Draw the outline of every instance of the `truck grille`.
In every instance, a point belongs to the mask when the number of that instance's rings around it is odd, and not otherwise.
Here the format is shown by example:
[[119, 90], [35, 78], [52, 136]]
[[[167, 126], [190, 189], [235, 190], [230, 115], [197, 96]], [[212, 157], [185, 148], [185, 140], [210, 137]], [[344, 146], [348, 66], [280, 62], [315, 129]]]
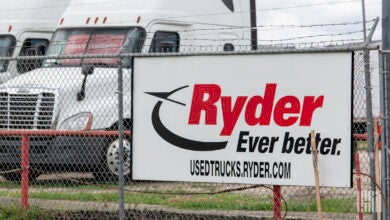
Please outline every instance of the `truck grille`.
[[54, 116], [55, 98], [55, 93], [43, 92], [36, 94], [16, 94], [5, 92], [0, 92], [0, 129], [36, 129], [40, 130], [45, 129], [51, 129], [53, 121]]

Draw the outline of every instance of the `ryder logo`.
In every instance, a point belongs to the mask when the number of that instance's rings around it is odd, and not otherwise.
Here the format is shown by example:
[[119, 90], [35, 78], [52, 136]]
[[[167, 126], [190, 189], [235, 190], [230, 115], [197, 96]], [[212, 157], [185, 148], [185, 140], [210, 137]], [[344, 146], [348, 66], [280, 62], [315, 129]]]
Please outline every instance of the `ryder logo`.
[[[239, 119], [243, 120], [248, 127], [259, 126], [270, 126], [272, 123], [280, 127], [287, 127], [295, 125], [302, 126], [310, 126], [314, 115], [315, 111], [323, 107], [324, 101], [324, 95], [316, 96], [305, 96], [300, 98], [293, 95], [285, 95], [277, 98], [277, 83], [266, 83], [263, 95], [245, 96], [239, 96], [235, 97], [222, 95], [222, 87], [216, 84], [195, 84], [192, 94], [188, 120], [188, 125], [198, 125], [202, 124], [200, 115], [204, 114], [204, 125], [217, 125], [217, 119], [219, 114], [221, 114], [223, 125], [219, 136], [231, 136]], [[145, 92], [145, 93], [159, 98], [152, 112], [152, 123], [155, 130], [160, 137], [169, 143], [180, 148], [195, 151], [209, 151], [220, 150], [226, 148], [228, 142], [202, 142], [179, 136], [170, 130], [162, 123], [160, 115], [160, 109], [164, 102], [172, 102], [179, 105], [185, 106], [186, 104], [168, 98], [173, 94], [190, 86], [184, 86], [169, 92]]]
[[[153, 126], [158, 135], [166, 141], [171, 144], [180, 148], [195, 151], [211, 151], [223, 149], [225, 148], [228, 142], [207, 142], [197, 141], [182, 137], [174, 133], [164, 126], [161, 120], [160, 115], [160, 109], [164, 101], [158, 101], [155, 106], [152, 113], [152, 120]], [[173, 94], [189, 86], [184, 86], [174, 90], [170, 92], [146, 92], [146, 94], [152, 95], [164, 100], [165, 101], [169, 101], [180, 105], [185, 106], [185, 104], [168, 98]]]
[[[277, 85], [276, 83], [267, 83], [265, 89], [263, 96], [256, 95], [251, 97], [245, 96], [237, 96], [235, 99], [230, 96], [221, 96], [222, 90], [220, 86], [215, 84], [195, 84], [194, 89], [188, 124], [193, 125], [200, 125], [201, 112], [205, 112], [205, 125], [216, 125], [217, 119], [218, 107], [217, 103], [220, 102], [220, 106], [222, 111], [223, 127], [220, 133], [221, 136], [231, 136], [240, 115], [244, 115], [245, 121], [248, 126], [269, 126], [272, 119], [279, 127], [287, 127], [299, 123], [299, 126], [310, 126], [312, 121], [313, 115], [318, 108], [322, 108], [324, 101], [323, 95], [317, 97], [313, 96], [304, 96], [301, 101], [298, 97], [291, 95], [287, 95], [275, 100]], [[261, 106], [261, 112], [256, 111]]]

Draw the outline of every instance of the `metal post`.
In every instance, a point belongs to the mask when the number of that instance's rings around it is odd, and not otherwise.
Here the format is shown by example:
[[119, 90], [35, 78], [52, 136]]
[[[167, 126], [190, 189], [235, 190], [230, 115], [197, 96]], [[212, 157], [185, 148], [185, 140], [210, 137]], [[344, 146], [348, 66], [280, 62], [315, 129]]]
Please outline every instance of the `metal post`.
[[29, 136], [25, 135], [22, 135], [21, 157], [21, 177], [21, 205], [24, 210], [28, 210], [28, 201], [29, 181]]
[[273, 207], [274, 219], [276, 220], [280, 220], [282, 219], [281, 214], [282, 205], [281, 207], [282, 202], [281, 191], [281, 186], [279, 185], [274, 185], [273, 188]]
[[[389, 77], [387, 77], [388, 73], [388, 69], [387, 60], [388, 60], [387, 55], [384, 55], [383, 58], [384, 81], [384, 116], [383, 114], [384, 120], [384, 124], [382, 128], [386, 129], [382, 132], [382, 135], [384, 135], [385, 140], [383, 143], [385, 147], [384, 149], [388, 149], [389, 144], [388, 146], [389, 141], [388, 139], [390, 136], [389, 131], [390, 133], [390, 123], [388, 119], [389, 115], [388, 111], [389, 107], [388, 96], [389, 98], [388, 92], [389, 94], [388, 83]], [[385, 196], [387, 204], [389, 204], [390, 188], [389, 179], [390, 175], [389, 162], [389, 151], [384, 151], [385, 157], [385, 175], [383, 178], [386, 180], [384, 188], [386, 188], [386, 192]], [[387, 206], [386, 208], [386, 212], [384, 213], [385, 217], [384, 219], [390, 219], [390, 210]]]
[[387, 168], [386, 163], [387, 159], [387, 155], [386, 130], [385, 131], [386, 124], [387, 114], [385, 110], [385, 101], [386, 103], [385, 94], [386, 94], [385, 90], [385, 86], [386, 78], [385, 71], [383, 63], [384, 59], [384, 54], [382, 54], [380, 50], [378, 54], [379, 62], [379, 82], [380, 90], [379, 88], [380, 96], [380, 116], [381, 116], [380, 120], [381, 130], [382, 128], [381, 137], [382, 148], [381, 153], [381, 184], [382, 194], [385, 196], [382, 199], [381, 207], [382, 213], [382, 219], [386, 219], [386, 209], [387, 211], [386, 205], [383, 201], [383, 199], [387, 202], [387, 192], [386, 181], [387, 183], [386, 176], [386, 172]]
[[[383, 116], [382, 135], [383, 135], [382, 142], [382, 148], [384, 149], [382, 152], [384, 156], [383, 158], [383, 162], [384, 166], [382, 167], [384, 174], [382, 177], [384, 180], [384, 184], [386, 185], [382, 185], [382, 189], [384, 189], [384, 190], [386, 201], [388, 197], [389, 198], [390, 193], [390, 189], [389, 186], [390, 186], [388, 178], [390, 177], [389, 160], [389, 153], [390, 153], [388, 149], [389, 145], [389, 141], [388, 138], [390, 137], [388, 131], [389, 133], [389, 128], [390, 124], [388, 120], [389, 115], [388, 111], [389, 107], [388, 96], [389, 91], [388, 86], [388, 80], [389, 80], [387, 76], [388, 73], [386, 57], [387, 55], [383, 54], [382, 65], [384, 66], [382, 67], [383, 73], [383, 113], [382, 118]], [[382, 208], [384, 216], [383, 219], [390, 219], [390, 212], [388, 204], [385, 204], [383, 210]]]
[[250, 0], [250, 14], [251, 32], [251, 49], [253, 50], [257, 50], [258, 48], [258, 39], [257, 24], [257, 13], [256, 0]]
[[[390, 13], [390, 0], [383, 0], [382, 3], [382, 46], [383, 50], [390, 50], [390, 17], [389, 19]], [[387, 88], [388, 85], [390, 85], [390, 77], [387, 77], [387, 73], [385, 73], [384, 90], [385, 92], [384, 97], [385, 101], [384, 106], [384, 112], [386, 113], [386, 117], [390, 114], [390, 105], [389, 107], [390, 97], [389, 91]], [[385, 175], [381, 178], [389, 178], [390, 176], [389, 162], [388, 151], [382, 151], [382, 153], [386, 154], [385, 159], [386, 166]], [[382, 132], [382, 134], [386, 134], [385, 146], [388, 147], [389, 140], [390, 136], [388, 132], [390, 132], [389, 124], [386, 118], [385, 122], [385, 131]], [[384, 70], [390, 70], [390, 56], [384, 56], [383, 64]], [[386, 192], [385, 197], [387, 201], [390, 195], [390, 191], [389, 187], [390, 187], [389, 181], [384, 182], [387, 185], [382, 185], [382, 188], [386, 188]], [[383, 219], [390, 219], [390, 208], [385, 208], [386, 212], [383, 212]], [[388, 148], [383, 148], [386, 149]]]
[[121, 58], [118, 58], [118, 129], [119, 135], [118, 133], [119, 145], [119, 189], [120, 193], [119, 214], [119, 218], [120, 220], [124, 220], [124, 174], [123, 172], [124, 168], [124, 164], [123, 157], [124, 159], [123, 137], [123, 129], [124, 131], [123, 122], [123, 79], [122, 62]]
[[361, 180], [360, 165], [360, 161], [359, 154], [357, 151], [354, 155], [355, 159], [355, 163], [356, 177], [356, 182], [358, 194], [358, 218], [359, 220], [363, 220], [362, 202], [362, 197]]
[[[390, 166], [388, 145], [390, 134], [389, 135], [390, 129], [390, 124], [388, 120], [389, 112], [389, 100], [388, 102], [389, 94], [388, 83], [389, 77], [387, 77], [388, 73], [388, 54], [382, 54], [383, 58], [382, 60], [383, 80], [383, 114], [382, 116], [384, 123], [382, 126], [382, 135], [384, 135], [382, 145], [384, 150], [382, 151], [383, 157], [383, 162], [384, 166], [382, 166], [383, 172], [382, 170], [383, 175], [382, 178], [384, 181], [384, 185], [382, 185], [382, 189], [384, 193], [387, 204], [388, 204], [390, 192], [390, 186], [389, 182], [390, 172], [389, 166]], [[390, 209], [385, 206], [383, 212], [383, 219], [390, 219]]]
[[[364, 67], [365, 73], [365, 78], [366, 100], [366, 111], [367, 129], [367, 133], [368, 153], [370, 160], [370, 165], [371, 187], [371, 192], [373, 207], [373, 220], [377, 220], [377, 214], [376, 193], [376, 187], [375, 180], [376, 182], [375, 173], [375, 162], [374, 155], [375, 151], [374, 144], [374, 134], [372, 106], [372, 94], [371, 92], [372, 88], [371, 83], [370, 60], [370, 51], [366, 49], [363, 52]], [[363, 22], [365, 45], [368, 46], [372, 39], [372, 37], [379, 19], [377, 18], [373, 25], [372, 29], [369, 34], [369, 37], [366, 36], [365, 13], [364, 0], [363, 0], [362, 5], [363, 3]]]
[[363, 34], [364, 40], [366, 43], [366, 22], [365, 7], [365, 0], [362, 0], [362, 14], [363, 24], [362, 22], [363, 26]]
[[370, 62], [369, 64], [370, 59], [369, 52], [368, 50], [364, 50], [363, 55], [364, 53], [364, 60], [365, 78], [366, 100], [366, 108], [367, 130], [367, 134], [368, 152], [370, 160], [370, 165], [371, 187], [371, 193], [373, 205], [373, 219], [375, 220], [377, 219], [376, 212], [376, 192], [375, 175], [374, 146], [374, 138], [373, 136], [374, 132], [373, 124], [372, 101], [372, 96], [371, 92], [372, 88], [371, 83]]

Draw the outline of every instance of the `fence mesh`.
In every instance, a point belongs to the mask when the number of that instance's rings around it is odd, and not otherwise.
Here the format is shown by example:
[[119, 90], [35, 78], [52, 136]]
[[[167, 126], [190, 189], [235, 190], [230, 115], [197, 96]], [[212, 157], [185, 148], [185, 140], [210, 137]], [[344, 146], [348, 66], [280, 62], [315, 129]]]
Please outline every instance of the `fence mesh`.
[[[118, 112], [118, 57], [100, 55], [100, 58], [70, 57], [63, 59], [48, 57], [40, 59], [17, 58], [13, 59], [1, 58], [0, 63], [9, 72], [18, 73], [16, 77], [0, 85], [0, 175], [0, 208], [18, 207], [23, 196], [21, 192], [21, 173], [29, 169], [28, 200], [30, 210], [39, 209], [41, 217], [65, 219], [74, 218], [118, 218], [119, 198], [118, 174], [119, 169]], [[273, 218], [275, 213], [280, 213], [282, 218], [298, 219], [317, 218], [316, 197], [315, 187], [302, 187], [211, 183], [136, 181], [131, 180], [131, 98], [130, 93], [131, 71], [129, 59], [123, 59], [123, 67], [124, 147], [124, 165], [125, 185], [124, 189], [125, 217], [131, 219], [248, 219]], [[323, 216], [332, 219], [355, 219], [358, 214], [360, 200], [363, 213], [367, 219], [371, 217], [373, 200], [371, 188], [370, 160], [365, 135], [367, 131], [364, 60], [362, 51], [355, 51], [354, 68], [353, 134], [361, 134], [354, 140], [354, 151], [358, 156], [359, 161], [354, 160], [353, 188], [341, 188], [321, 187], [321, 193]], [[22, 159], [22, 146], [28, 146], [27, 162]], [[371, 75], [377, 74], [378, 66], [372, 66]], [[360, 177], [355, 176], [357, 165], [360, 169]], [[0, 217], [7, 214], [2, 210]]]

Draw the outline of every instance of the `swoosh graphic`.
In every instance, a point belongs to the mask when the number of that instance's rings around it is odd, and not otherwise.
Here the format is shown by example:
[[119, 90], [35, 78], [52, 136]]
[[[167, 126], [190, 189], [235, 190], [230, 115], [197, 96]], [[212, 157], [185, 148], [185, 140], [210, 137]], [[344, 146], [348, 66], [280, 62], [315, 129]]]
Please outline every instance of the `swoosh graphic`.
[[188, 84], [187, 86], [183, 86], [176, 89], [170, 92], [144, 92], [147, 94], [158, 97], [159, 98], [172, 102], [178, 104], [185, 106], [185, 104], [168, 98], [168, 97], [176, 92], [185, 88], [189, 87]]
[[[152, 123], [155, 130], [159, 136], [169, 143], [180, 148], [188, 150], [197, 151], [211, 151], [220, 150], [226, 148], [228, 141], [222, 142], [205, 142], [197, 141], [189, 139], [179, 136], [172, 132], [164, 126], [161, 120], [159, 112], [163, 101], [158, 101], [153, 110], [152, 115]], [[170, 94], [174, 94], [171, 91]], [[177, 89], [173, 91], [178, 91]]]
[[222, 0], [222, 1], [228, 9], [232, 12], [234, 12], [234, 5], [233, 0]]

